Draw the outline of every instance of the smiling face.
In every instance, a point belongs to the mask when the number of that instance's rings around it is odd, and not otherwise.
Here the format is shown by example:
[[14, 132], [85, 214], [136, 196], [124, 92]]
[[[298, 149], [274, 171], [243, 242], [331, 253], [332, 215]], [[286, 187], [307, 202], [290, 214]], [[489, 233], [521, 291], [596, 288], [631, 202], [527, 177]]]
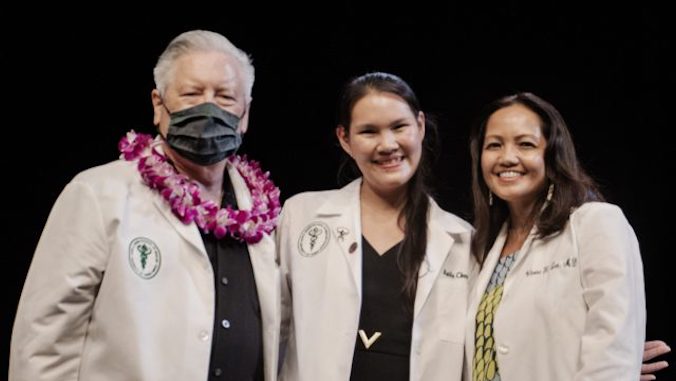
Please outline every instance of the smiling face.
[[546, 181], [545, 170], [545, 155], [546, 141], [543, 135], [539, 116], [528, 108], [520, 104], [514, 104], [498, 110], [491, 115], [487, 122], [481, 157], [481, 167], [483, 177], [489, 189], [498, 197], [506, 201], [511, 207], [529, 208], [533, 206], [544, 189]]
[[342, 148], [354, 159], [363, 176], [363, 185], [380, 194], [391, 194], [395, 192], [405, 191], [405, 186], [414, 174], [419, 165], [422, 153], [422, 144], [425, 132], [424, 114], [420, 111], [416, 116], [405, 100], [392, 93], [372, 91], [357, 101], [352, 109], [350, 126], [339, 126], [336, 131]]

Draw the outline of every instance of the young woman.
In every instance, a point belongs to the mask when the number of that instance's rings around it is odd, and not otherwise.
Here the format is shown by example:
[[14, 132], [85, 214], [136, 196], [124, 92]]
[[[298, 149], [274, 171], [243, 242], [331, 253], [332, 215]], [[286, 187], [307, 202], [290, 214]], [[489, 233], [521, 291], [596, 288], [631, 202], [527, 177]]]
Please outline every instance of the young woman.
[[342, 189], [302, 193], [286, 201], [277, 233], [282, 274], [285, 281], [283, 303], [288, 312], [288, 345], [281, 373], [281, 379], [314, 381], [349, 380], [460, 380], [462, 369], [465, 312], [467, 296], [476, 266], [470, 254], [471, 226], [459, 218], [440, 209], [428, 193], [426, 183], [428, 154], [427, 145], [434, 128], [425, 117], [411, 88], [401, 79], [391, 74], [369, 73], [355, 79], [346, 85], [339, 107], [339, 123], [336, 133], [341, 146], [362, 175]]

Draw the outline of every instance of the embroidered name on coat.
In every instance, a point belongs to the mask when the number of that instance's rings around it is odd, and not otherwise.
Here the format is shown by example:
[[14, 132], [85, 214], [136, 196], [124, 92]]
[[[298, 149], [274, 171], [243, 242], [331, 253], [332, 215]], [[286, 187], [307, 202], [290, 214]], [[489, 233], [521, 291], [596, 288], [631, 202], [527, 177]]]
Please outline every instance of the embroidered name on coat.
[[560, 261], [555, 261], [550, 264], [546, 265], [541, 268], [531, 269], [526, 270], [526, 276], [540, 275], [545, 274], [551, 271], [558, 270], [565, 268], [572, 268], [576, 267], [578, 258], [574, 257], [570, 257]]

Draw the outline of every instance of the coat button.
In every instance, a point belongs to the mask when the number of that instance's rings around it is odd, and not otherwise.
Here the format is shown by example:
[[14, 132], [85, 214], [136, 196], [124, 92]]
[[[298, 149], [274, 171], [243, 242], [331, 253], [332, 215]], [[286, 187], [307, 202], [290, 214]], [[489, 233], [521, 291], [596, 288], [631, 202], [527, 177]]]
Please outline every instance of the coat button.
[[221, 282], [223, 285], [227, 285], [229, 283], [228, 278], [224, 276], [224, 277], [221, 278]]
[[215, 368], [213, 371], [213, 375], [217, 377], [221, 376], [223, 372], [221, 368]]
[[230, 328], [230, 324], [229, 320], [225, 319], [223, 319], [221, 323], [222, 327], [226, 329]]
[[203, 330], [199, 332], [198, 337], [201, 341], [205, 341], [208, 340], [209, 336], [208, 332], [205, 330]]
[[497, 346], [498, 353], [505, 355], [509, 353], [509, 347], [501, 344]]

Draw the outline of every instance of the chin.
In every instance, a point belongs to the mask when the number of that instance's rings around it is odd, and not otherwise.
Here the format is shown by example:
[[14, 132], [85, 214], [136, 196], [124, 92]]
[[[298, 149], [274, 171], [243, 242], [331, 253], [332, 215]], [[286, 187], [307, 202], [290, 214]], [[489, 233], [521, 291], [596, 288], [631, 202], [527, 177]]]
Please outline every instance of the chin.
[[399, 180], [395, 180], [381, 181], [377, 182], [375, 188], [386, 193], [397, 192], [405, 189], [408, 183], [408, 179], [403, 179]]

